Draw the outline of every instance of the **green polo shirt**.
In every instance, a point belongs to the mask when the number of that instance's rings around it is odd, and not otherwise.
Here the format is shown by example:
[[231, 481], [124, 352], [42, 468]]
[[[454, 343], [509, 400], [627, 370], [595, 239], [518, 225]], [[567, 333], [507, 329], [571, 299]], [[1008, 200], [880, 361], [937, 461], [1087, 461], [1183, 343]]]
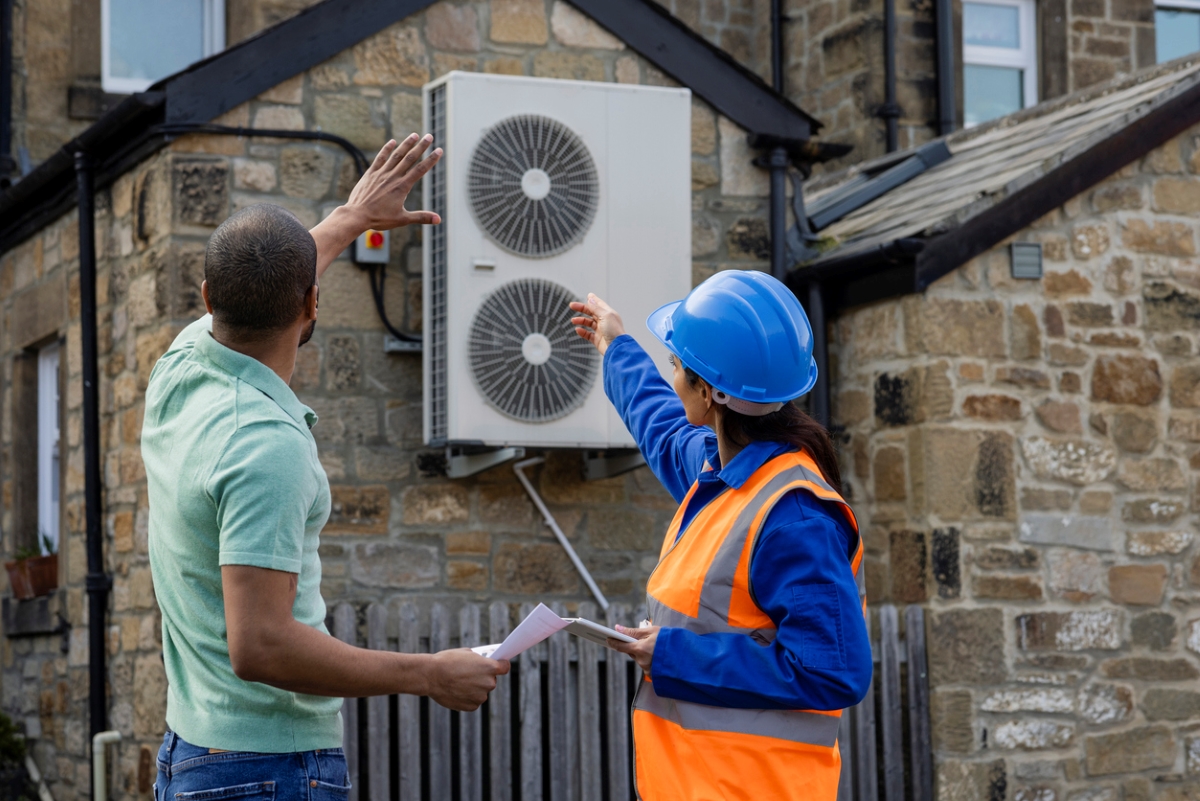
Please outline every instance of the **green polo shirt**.
[[146, 393], [142, 448], [149, 494], [149, 554], [155, 591], [162, 615], [163, 655], [168, 682], [167, 725], [185, 740], [197, 746], [229, 750], [281, 753], [341, 747], [340, 699], [298, 694], [236, 677], [228, 654], [221, 565], [245, 565], [299, 574], [293, 613], [295, 620], [324, 632], [326, 608], [320, 593], [319, 533], [330, 513], [330, 491], [310, 429], [317, 419], [275, 372], [257, 360], [220, 345], [211, 334], [211, 316], [186, 327], [155, 366]]

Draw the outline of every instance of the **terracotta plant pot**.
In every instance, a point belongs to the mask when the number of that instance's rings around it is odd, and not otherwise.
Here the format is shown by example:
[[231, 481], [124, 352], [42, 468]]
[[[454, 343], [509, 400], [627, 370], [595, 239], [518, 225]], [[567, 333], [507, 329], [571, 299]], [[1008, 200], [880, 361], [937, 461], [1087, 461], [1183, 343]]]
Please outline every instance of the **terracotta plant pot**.
[[34, 594], [27, 567], [28, 560], [7, 561], [5, 564], [13, 597], [18, 600], [33, 598]]
[[47, 595], [57, 588], [58, 572], [58, 565], [57, 554], [50, 554], [44, 556], [36, 557], [26, 560], [28, 575], [33, 597], [37, 597]]

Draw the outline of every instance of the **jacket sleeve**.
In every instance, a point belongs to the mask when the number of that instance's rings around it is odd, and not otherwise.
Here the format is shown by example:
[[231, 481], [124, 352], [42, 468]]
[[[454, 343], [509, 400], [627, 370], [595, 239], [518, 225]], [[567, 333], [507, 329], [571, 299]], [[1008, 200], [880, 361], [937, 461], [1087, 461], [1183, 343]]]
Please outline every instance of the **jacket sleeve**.
[[711, 440], [715, 440], [715, 434], [705, 427], [689, 425], [682, 403], [672, 387], [663, 379], [649, 356], [630, 335], [622, 335], [611, 342], [604, 356], [603, 367], [605, 391], [634, 439], [652, 471], [677, 502], [681, 502], [703, 468]]
[[855, 538], [854, 533], [811, 495], [801, 490], [789, 493], [771, 512], [757, 541], [751, 567], [751, 588], [757, 603], [778, 627], [774, 642], [761, 646], [747, 634], [698, 634], [677, 628], [660, 629], [650, 673], [657, 695], [673, 699], [729, 708], [837, 710], [853, 706], [865, 696], [872, 674], [872, 656], [858, 591], [847, 554]]

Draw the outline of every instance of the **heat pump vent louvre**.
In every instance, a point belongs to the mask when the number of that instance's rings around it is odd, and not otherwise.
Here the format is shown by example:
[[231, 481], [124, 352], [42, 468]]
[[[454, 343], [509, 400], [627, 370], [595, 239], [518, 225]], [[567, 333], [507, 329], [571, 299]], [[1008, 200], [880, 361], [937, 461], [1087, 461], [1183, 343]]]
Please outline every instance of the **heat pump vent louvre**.
[[563, 124], [547, 117], [527, 114], [504, 119], [485, 132], [472, 155], [467, 176], [470, 205], [482, 229], [500, 246], [517, 255], [538, 258], [550, 257], [566, 251], [583, 239], [591, 225], [599, 202], [598, 174], [591, 155], [580, 138]]
[[[444, 221], [442, 225], [426, 226], [424, 235], [429, 237], [429, 255], [430, 307], [427, 311], [427, 333], [425, 345], [430, 362], [428, 396], [431, 441], [444, 441], [447, 436], [448, 421], [447, 396], [448, 373], [447, 354], [447, 269], [446, 227]], [[430, 132], [440, 146], [446, 139], [446, 86], [438, 86], [429, 95]], [[445, 220], [447, 211], [446, 180], [444, 169], [434, 169], [428, 174], [429, 190], [429, 208]]]
[[595, 382], [598, 362], [594, 348], [575, 333], [568, 304], [577, 298], [564, 287], [543, 279], [521, 279], [502, 286], [483, 300], [471, 325], [468, 342], [470, 368], [477, 387], [490, 405], [509, 417], [526, 422], [545, 423], [565, 416], [585, 402]]

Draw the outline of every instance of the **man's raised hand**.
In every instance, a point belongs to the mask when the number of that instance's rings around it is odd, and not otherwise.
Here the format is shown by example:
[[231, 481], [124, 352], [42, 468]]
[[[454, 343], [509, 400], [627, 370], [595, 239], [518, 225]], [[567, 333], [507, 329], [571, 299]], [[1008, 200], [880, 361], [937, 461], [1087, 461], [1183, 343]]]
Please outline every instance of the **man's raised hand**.
[[440, 160], [443, 151], [438, 147], [427, 158], [422, 158], [432, 143], [432, 135], [426, 134], [423, 138], [413, 133], [400, 142], [391, 140], [384, 145], [350, 194], [346, 207], [360, 217], [364, 229], [386, 230], [412, 224], [437, 224], [442, 221], [437, 214], [427, 211], [408, 211], [404, 205], [414, 185]]

